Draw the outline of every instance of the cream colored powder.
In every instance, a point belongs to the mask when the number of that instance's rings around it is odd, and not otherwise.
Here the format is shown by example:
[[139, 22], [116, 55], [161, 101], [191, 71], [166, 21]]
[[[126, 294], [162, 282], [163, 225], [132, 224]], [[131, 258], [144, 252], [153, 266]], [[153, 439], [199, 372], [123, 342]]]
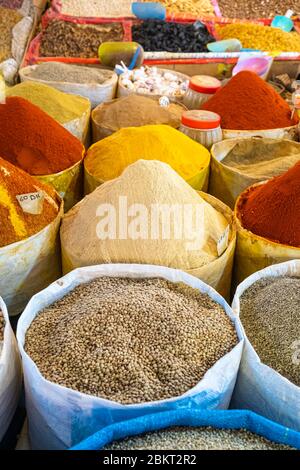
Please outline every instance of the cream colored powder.
[[[85, 198], [70, 211], [64, 218], [61, 230], [61, 237], [64, 260], [68, 270], [72, 268], [103, 263], [143, 263], [160, 265], [187, 270], [201, 267], [213, 261], [218, 257], [217, 248], [217, 243], [228, 224], [224, 216], [216, 211], [213, 207], [202, 199], [198, 193], [194, 190], [167, 164], [157, 161], [140, 160], [125, 169], [121, 176], [105, 183]], [[116, 225], [117, 239], [97, 239], [97, 224], [104, 218], [96, 215], [96, 211], [105, 204], [113, 205], [118, 215], [120, 197], [127, 197], [127, 205], [128, 209], [134, 204], [140, 204], [149, 211], [145, 217], [148, 227], [148, 235], [155, 226], [151, 221], [151, 205], [156, 204], [176, 205], [184, 211], [185, 215], [190, 214], [191, 225], [189, 229], [185, 231], [180, 239], [176, 238], [175, 228], [177, 229], [182, 218], [170, 216], [170, 236], [166, 240], [160, 235], [157, 240], [150, 237], [146, 239], [118, 238], [120, 226], [118, 220]], [[199, 211], [201, 223], [196, 227], [196, 216]], [[128, 225], [132, 221], [133, 217], [128, 217]], [[190, 250], [192, 241], [194, 246], [194, 250]], [[182, 224], [186, 230], [188, 224]], [[126, 212], [123, 207], [122, 214]]]

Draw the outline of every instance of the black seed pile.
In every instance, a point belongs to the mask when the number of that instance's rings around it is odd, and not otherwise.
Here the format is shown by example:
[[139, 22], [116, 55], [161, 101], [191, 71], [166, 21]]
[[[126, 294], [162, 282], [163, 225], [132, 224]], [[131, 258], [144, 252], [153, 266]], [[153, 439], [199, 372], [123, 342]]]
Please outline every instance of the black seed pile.
[[189, 24], [170, 22], [150, 20], [133, 26], [132, 33], [133, 41], [135, 41], [142, 45], [145, 51], [151, 51], [156, 52], [160, 51], [175, 52], [207, 52], [207, 43], [214, 42], [215, 40], [210, 34], [204, 24], [199, 21]]

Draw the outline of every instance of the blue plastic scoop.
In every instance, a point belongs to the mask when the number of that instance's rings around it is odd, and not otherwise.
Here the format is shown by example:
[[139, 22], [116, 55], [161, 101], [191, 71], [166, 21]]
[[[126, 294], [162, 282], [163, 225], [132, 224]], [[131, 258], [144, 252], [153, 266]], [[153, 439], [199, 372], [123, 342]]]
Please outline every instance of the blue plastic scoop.
[[166, 18], [166, 8], [161, 3], [157, 2], [148, 2], [144, 3], [140, 2], [133, 2], [132, 5], [132, 13], [138, 18], [142, 20], [165, 20]]

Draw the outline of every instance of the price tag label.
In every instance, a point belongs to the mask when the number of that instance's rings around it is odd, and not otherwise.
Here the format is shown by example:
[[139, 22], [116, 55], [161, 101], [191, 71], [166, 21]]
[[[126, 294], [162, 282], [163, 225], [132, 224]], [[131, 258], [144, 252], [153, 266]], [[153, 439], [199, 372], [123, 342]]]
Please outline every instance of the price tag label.
[[34, 215], [38, 215], [42, 213], [43, 207], [44, 198], [45, 198], [43, 191], [39, 191], [39, 192], [30, 193], [19, 195], [16, 196], [17, 199], [23, 211], [23, 212], [28, 213]]
[[227, 248], [229, 244], [230, 225], [228, 225], [219, 240], [218, 239], [217, 248], [218, 256], [220, 256], [224, 253]]

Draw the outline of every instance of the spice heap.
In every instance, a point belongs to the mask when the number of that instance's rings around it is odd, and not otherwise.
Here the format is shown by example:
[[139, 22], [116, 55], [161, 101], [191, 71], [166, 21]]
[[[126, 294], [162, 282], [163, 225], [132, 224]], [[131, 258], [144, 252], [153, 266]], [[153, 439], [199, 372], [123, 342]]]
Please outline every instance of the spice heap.
[[281, 0], [269, 0], [265, 1], [257, 0], [218, 0], [218, 4], [220, 8], [222, 15], [229, 18], [255, 19], [260, 18], [272, 18], [277, 15], [285, 15], [287, 8], [289, 8], [296, 12], [300, 12], [299, 0], [289, 0], [287, 5]]
[[[198, 16], [205, 16], [214, 15], [214, 8], [210, 0], [163, 0], [159, 1], [164, 5], [169, 13], [187, 13], [191, 15]], [[143, 0], [146, 1], [153, 1], [151, 0]]]
[[176, 284], [160, 279], [137, 279], [104, 277], [77, 287], [63, 298], [43, 310], [34, 320], [27, 331], [25, 349], [46, 379], [69, 388], [125, 404], [139, 403], [165, 399], [181, 395], [196, 385], [216, 362], [233, 349], [238, 340], [234, 326], [222, 307], [204, 294], [183, 284]]
[[133, 40], [139, 43], [145, 51], [156, 51], [179, 52], [207, 52], [207, 43], [214, 42], [215, 40], [210, 34], [204, 24], [198, 21], [193, 24], [169, 22], [154, 20], [149, 20], [132, 27], [132, 34]]
[[131, 15], [131, 5], [133, 0], [87, 0], [60, 0], [61, 8], [61, 13], [65, 15], [75, 16], [82, 17], [114, 17], [127, 16]]
[[266, 183], [247, 190], [243, 193], [238, 206], [238, 216], [242, 223], [243, 227], [255, 234], [275, 242], [296, 247], [300, 247], [300, 163], [298, 163], [282, 175], [276, 177]]
[[245, 291], [240, 300], [240, 316], [248, 338], [259, 356], [261, 361], [274, 369], [296, 385], [300, 386], [300, 364], [293, 360], [293, 345], [296, 344], [300, 337], [300, 278], [294, 277], [272, 277], [258, 280], [249, 288]]
[[145, 160], [151, 160], [155, 159], [167, 163], [181, 176], [186, 180], [190, 180], [198, 174], [208, 164], [210, 156], [208, 151], [204, 147], [178, 131], [169, 126], [161, 125], [151, 125], [147, 126], [124, 128], [93, 145], [88, 151], [84, 162], [86, 170], [95, 177], [101, 181], [105, 181], [113, 179], [121, 175], [124, 169], [141, 158]]
[[17, 96], [26, 99], [38, 107], [58, 122], [63, 125], [68, 122], [79, 118], [90, 111], [90, 105], [89, 100], [80, 96], [76, 96], [61, 92], [49, 86], [37, 82], [27, 81], [7, 89], [6, 96]]
[[[55, 219], [59, 211], [60, 203], [53, 189], [45, 185], [1, 158], [0, 159], [0, 247], [6, 246], [29, 237], [40, 231]], [[29, 193], [39, 193], [38, 199], [42, 201], [37, 209], [33, 209], [34, 214], [22, 203], [22, 199], [17, 197], [26, 195]]]
[[[209, 204], [168, 165], [158, 161], [140, 160], [125, 169], [120, 177], [105, 183], [86, 197], [64, 217], [61, 232], [61, 238], [64, 255], [77, 267], [106, 263], [142, 263], [166, 266], [187, 270], [204, 266], [218, 258], [217, 244], [228, 225], [226, 218]], [[116, 220], [116, 231], [110, 225], [108, 237], [104, 226], [102, 231], [100, 225], [106, 221], [96, 216], [98, 208], [112, 206], [117, 214], [123, 213], [126, 220]], [[130, 229], [134, 230], [133, 224], [137, 223], [138, 236], [132, 236], [126, 221], [127, 213], [135, 207], [141, 208], [141, 221], [134, 220]], [[162, 221], [160, 211], [167, 207], [178, 207], [180, 212], [173, 211], [170, 215], [167, 225]], [[112, 222], [115, 215], [110, 213]]]
[[184, 108], [177, 103], [171, 103], [167, 106], [161, 106], [158, 100], [138, 95], [132, 95], [99, 105], [93, 112], [93, 120], [96, 125], [102, 128], [109, 134], [126, 127], [137, 127], [154, 124], [163, 124], [178, 128], [181, 122], [181, 118]]
[[109, 70], [91, 67], [80, 66], [55, 62], [44, 62], [46, 63], [37, 64], [34, 69], [31, 70], [29, 75], [30, 79], [42, 80], [50, 82], [51, 81], [75, 83], [102, 84], [111, 79], [113, 72]]
[[285, 100], [268, 84], [254, 73], [249, 71], [243, 71], [234, 76], [232, 79], [200, 108], [215, 112], [221, 116], [221, 126], [223, 129], [244, 130], [257, 130], [289, 127], [297, 124], [298, 118], [291, 119], [291, 111], [289, 106]]
[[51, 20], [43, 32], [40, 47], [40, 55], [47, 57], [70, 57], [93, 58], [98, 56], [98, 48], [103, 42], [110, 41], [123, 41], [123, 29], [121, 23], [86, 24], [80, 24], [58, 20]]
[[265, 139], [240, 139], [221, 162], [225, 166], [236, 169], [239, 172], [254, 178], [258, 178], [262, 181], [266, 180], [283, 173], [298, 162], [300, 159], [300, 144], [295, 142], [285, 140]]
[[189, 80], [177, 74], [175, 74], [168, 70], [158, 69], [155, 67], [146, 67], [148, 66], [135, 70], [126, 72], [122, 74], [120, 83], [132, 93], [159, 95], [163, 95], [172, 98], [181, 99], [185, 94], [188, 88]]
[[286, 32], [278, 28], [256, 24], [246, 23], [234, 23], [224, 26], [216, 25], [216, 32], [221, 40], [234, 38], [239, 40], [244, 48], [256, 49], [264, 51], [293, 52], [300, 52], [300, 35], [296, 32]]
[[3, 341], [4, 337], [4, 333], [5, 323], [3, 315], [1, 309], [0, 311], [0, 341]]
[[242, 429], [238, 430], [230, 429], [219, 429], [208, 427], [191, 428], [178, 427], [145, 434], [140, 436], [132, 437], [119, 441], [113, 442], [102, 450], [197, 450], [293, 450], [288, 446], [275, 443], [268, 440], [258, 435]]
[[17, 9], [21, 8], [22, 4], [24, 0], [0, 0], [0, 7], [15, 9]]
[[66, 130], [43, 111], [29, 101], [19, 97], [8, 97], [5, 104], [0, 105], [0, 155], [7, 160], [24, 170], [33, 175], [47, 175], [57, 173], [69, 168], [82, 159], [83, 149], [81, 142]]
[[7, 59], [11, 56], [12, 40], [12, 31], [15, 25], [23, 19], [22, 15], [18, 12], [12, 9], [0, 7], [0, 62], [1, 62]]

